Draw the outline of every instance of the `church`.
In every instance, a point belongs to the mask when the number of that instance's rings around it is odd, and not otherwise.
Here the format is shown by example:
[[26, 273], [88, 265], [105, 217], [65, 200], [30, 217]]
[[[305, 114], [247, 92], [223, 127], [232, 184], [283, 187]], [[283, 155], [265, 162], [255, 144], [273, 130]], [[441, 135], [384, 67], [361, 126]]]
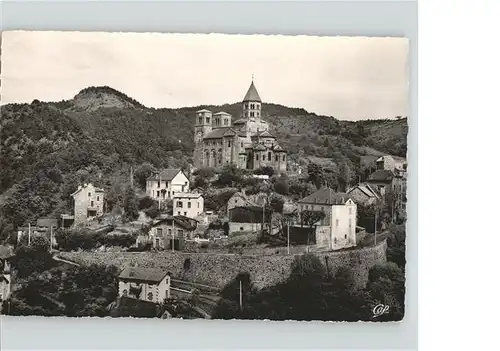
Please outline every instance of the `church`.
[[225, 112], [213, 113], [206, 109], [197, 111], [196, 116], [194, 136], [195, 147], [193, 160], [195, 168], [209, 167], [214, 168], [219, 168], [229, 164], [233, 164], [242, 169], [255, 170], [266, 166], [274, 168], [275, 173], [284, 173], [287, 169], [287, 155], [285, 151], [278, 143], [275, 136], [270, 133], [268, 123], [262, 119], [261, 107], [262, 102], [252, 79], [251, 84], [242, 102], [242, 117], [232, 122], [232, 116]]

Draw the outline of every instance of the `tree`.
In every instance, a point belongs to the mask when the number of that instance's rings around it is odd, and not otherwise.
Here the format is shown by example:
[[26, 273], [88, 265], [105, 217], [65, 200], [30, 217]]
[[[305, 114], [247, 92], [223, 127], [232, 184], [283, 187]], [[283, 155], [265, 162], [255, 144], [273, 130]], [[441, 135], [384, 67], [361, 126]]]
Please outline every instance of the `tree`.
[[272, 167], [268, 166], [264, 166], [259, 168], [254, 171], [254, 174], [259, 175], [267, 175], [270, 177], [272, 177], [274, 174], [274, 170]]
[[301, 220], [302, 224], [306, 224], [307, 226], [311, 227], [316, 223], [324, 219], [326, 215], [325, 214], [325, 213], [321, 211], [317, 211], [307, 210], [301, 212]]
[[406, 232], [405, 225], [404, 224], [400, 225], [393, 225], [389, 227], [389, 234], [387, 238], [387, 260], [396, 263], [403, 271], [405, 270], [406, 260], [405, 256], [406, 252]]
[[33, 236], [30, 241], [30, 245], [25, 245], [21, 243], [15, 250], [15, 256], [13, 260], [13, 264], [17, 271], [18, 277], [26, 277], [33, 273], [40, 272], [52, 266], [52, 256], [49, 251], [50, 245], [49, 241], [44, 236]]
[[284, 212], [283, 211], [284, 204], [284, 200], [280, 197], [276, 195], [272, 195], [269, 202], [269, 206], [273, 212], [280, 213]]
[[134, 190], [130, 185], [125, 192], [124, 201], [124, 218], [130, 221], [136, 220], [139, 216], [139, 208], [138, 204], [137, 197]]
[[142, 189], [146, 189], [146, 182], [147, 178], [151, 176], [155, 171], [155, 168], [149, 163], [144, 163], [138, 167], [134, 172], [134, 178]]
[[318, 189], [322, 186], [324, 180], [323, 175], [323, 168], [319, 165], [315, 163], [309, 163], [307, 169], [308, 176], [308, 180], [312, 182]]
[[289, 186], [287, 181], [283, 179], [279, 178], [274, 184], [274, 191], [279, 194], [284, 195], [288, 195], [289, 193]]
[[385, 263], [378, 263], [370, 269], [367, 286], [367, 290], [376, 304], [380, 303], [389, 306], [390, 308], [387, 314], [380, 316], [378, 320], [385, 321], [397, 321], [402, 319], [404, 315], [405, 276], [402, 270], [393, 262], [387, 262]]

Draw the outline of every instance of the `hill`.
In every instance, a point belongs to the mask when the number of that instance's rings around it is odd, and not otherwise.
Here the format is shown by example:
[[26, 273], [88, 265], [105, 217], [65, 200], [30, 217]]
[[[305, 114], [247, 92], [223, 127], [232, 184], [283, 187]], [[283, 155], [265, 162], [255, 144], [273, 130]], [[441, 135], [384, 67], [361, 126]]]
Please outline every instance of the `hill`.
[[[0, 219], [16, 227], [29, 219], [70, 211], [69, 194], [82, 182], [92, 182], [108, 191], [109, 207], [119, 200], [120, 188], [127, 184], [130, 168], [148, 163], [155, 167], [187, 167], [192, 161], [194, 116], [196, 109], [207, 108], [214, 112], [225, 111], [233, 115], [235, 119], [240, 117], [241, 103], [236, 103], [219, 106], [206, 105], [173, 109], [164, 108], [160, 109], [148, 108], [128, 96], [109, 87], [89, 87], [78, 93], [73, 99], [59, 102], [42, 102], [35, 100], [30, 104], [9, 104], [1, 107], [0, 130]], [[263, 116], [270, 124], [271, 132], [276, 135], [280, 143], [288, 152], [291, 159], [303, 163], [311, 161], [329, 163], [333, 166], [346, 166], [354, 173], [358, 172], [360, 156], [390, 154], [405, 156], [406, 150], [407, 120], [376, 120], [353, 122], [341, 121], [331, 117], [315, 115], [303, 109], [263, 103]]]

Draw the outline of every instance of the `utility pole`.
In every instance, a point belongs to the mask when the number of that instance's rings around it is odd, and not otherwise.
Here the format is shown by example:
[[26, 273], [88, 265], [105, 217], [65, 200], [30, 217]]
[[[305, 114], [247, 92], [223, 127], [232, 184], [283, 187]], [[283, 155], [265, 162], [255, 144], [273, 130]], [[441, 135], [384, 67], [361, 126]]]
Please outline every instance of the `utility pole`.
[[174, 240], [175, 236], [175, 219], [173, 216], [172, 221], [172, 229], [173, 227], [172, 232], [172, 253], [176, 252], [175, 251], [175, 238]]
[[377, 221], [378, 207], [378, 203], [375, 208], [375, 215], [374, 232], [374, 245], [378, 244], [377, 243]]
[[28, 246], [30, 246], [31, 236], [31, 225], [32, 224], [28, 223]]
[[53, 248], [53, 227], [51, 224], [50, 231], [50, 251], [52, 254]]
[[290, 236], [289, 227], [289, 223], [287, 220], [287, 252], [289, 256], [290, 253]]
[[239, 295], [240, 309], [242, 312], [243, 307], [242, 302], [242, 282], [240, 277], [239, 284]]

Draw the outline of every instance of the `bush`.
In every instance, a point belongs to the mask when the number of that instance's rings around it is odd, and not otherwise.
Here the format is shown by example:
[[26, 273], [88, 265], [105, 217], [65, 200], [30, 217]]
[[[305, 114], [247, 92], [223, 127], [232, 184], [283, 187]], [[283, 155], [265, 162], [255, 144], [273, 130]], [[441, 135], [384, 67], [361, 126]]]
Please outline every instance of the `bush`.
[[254, 171], [254, 174], [259, 175], [267, 175], [270, 177], [272, 177], [274, 174], [274, 170], [272, 167], [268, 166], [264, 166], [264, 167], [259, 168]]
[[143, 210], [155, 207], [156, 206], [157, 208], [157, 201], [156, 201], [152, 198], [148, 196], [141, 198], [138, 203], [138, 206], [139, 210]]

